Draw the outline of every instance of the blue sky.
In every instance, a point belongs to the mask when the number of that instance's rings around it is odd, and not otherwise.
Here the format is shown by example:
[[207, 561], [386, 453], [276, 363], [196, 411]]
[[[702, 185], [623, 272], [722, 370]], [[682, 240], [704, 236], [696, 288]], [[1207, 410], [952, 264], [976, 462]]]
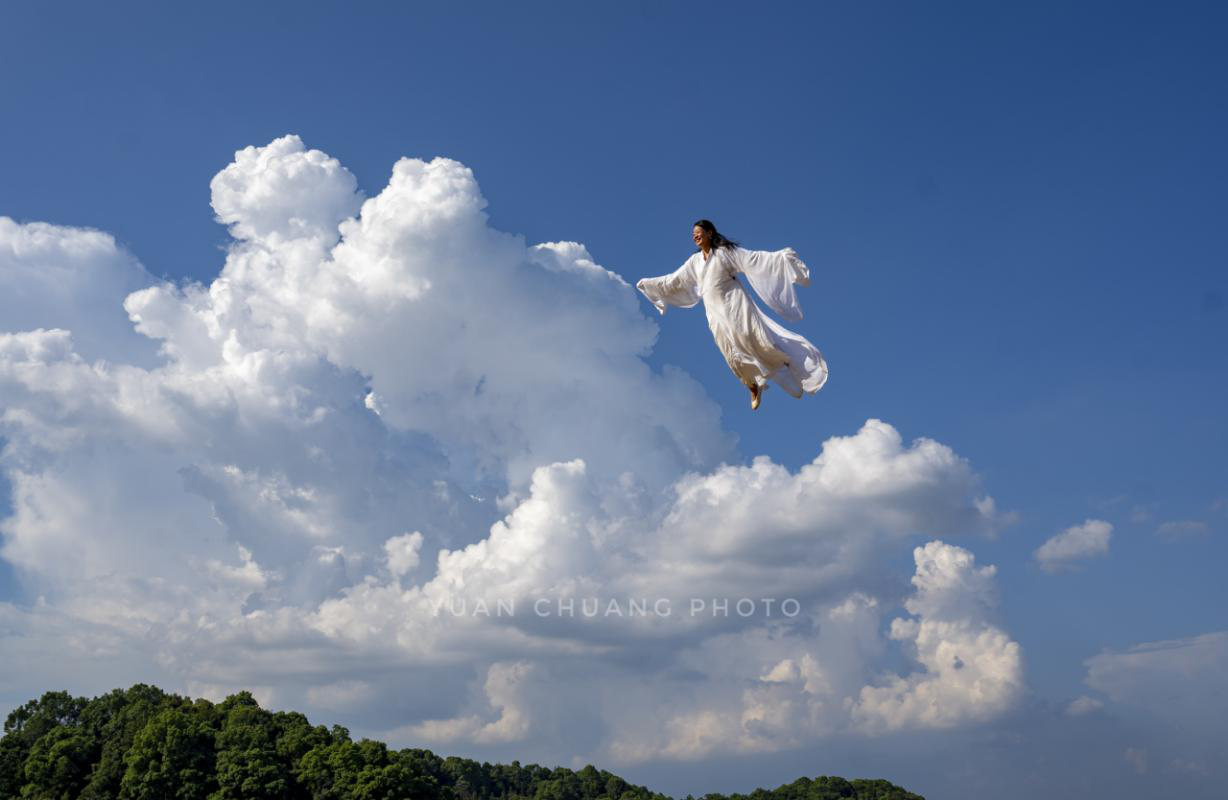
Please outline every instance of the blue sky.
[[[793, 470], [812, 460], [828, 437], [853, 435], [869, 417], [887, 421], [908, 441], [932, 438], [966, 458], [999, 508], [1019, 516], [995, 538], [961, 540], [981, 564], [996, 565], [1001, 625], [1024, 650], [1029, 702], [1056, 707], [1086, 693], [1087, 660], [1100, 652], [1224, 631], [1228, 595], [1218, 573], [1228, 553], [1228, 293], [1224, 228], [1228, 174], [1226, 10], [1215, 3], [893, 3], [693, 4], [644, 2], [591, 4], [10, 4], [0, 33], [0, 216], [106, 231], [157, 278], [210, 282], [222, 267], [230, 237], [210, 206], [209, 181], [242, 150], [291, 134], [342, 162], [367, 198], [380, 193], [397, 158], [453, 158], [473, 170], [493, 228], [536, 242], [575, 241], [626, 282], [670, 272], [691, 253], [690, 222], [705, 216], [749, 249], [795, 248], [811, 269], [812, 285], [798, 293], [807, 318], [793, 326], [821, 347], [832, 369], [827, 387], [800, 402], [772, 390], [754, 414], [711, 340], [701, 309], [641, 312], [661, 326], [648, 364], [684, 368], [718, 406], [744, 463], [760, 453]], [[1113, 525], [1110, 552], [1051, 575], [1032, 556], [1044, 541], [1091, 518]], [[741, 789], [790, 780], [801, 756], [752, 757], [741, 778], [694, 790]], [[871, 773], [876, 763], [911, 764], [905, 745], [849, 747], [847, 762]], [[28, 606], [39, 583], [0, 561], [0, 598]], [[685, 795], [688, 766], [625, 768]], [[913, 558], [908, 548], [883, 554], [885, 568], [909, 576]]]

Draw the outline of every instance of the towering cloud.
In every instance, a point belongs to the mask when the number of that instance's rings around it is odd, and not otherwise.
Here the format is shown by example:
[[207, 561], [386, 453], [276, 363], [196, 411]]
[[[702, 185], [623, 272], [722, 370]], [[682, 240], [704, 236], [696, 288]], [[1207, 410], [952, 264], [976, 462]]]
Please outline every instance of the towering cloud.
[[924, 670], [905, 677], [894, 677], [883, 686], [862, 688], [853, 716], [869, 729], [894, 729], [913, 726], [948, 727], [970, 719], [988, 719], [1010, 707], [1023, 689], [1020, 646], [989, 621], [994, 599], [993, 584], [994, 566], [978, 568], [970, 551], [935, 540], [913, 551], [918, 571], [912, 580], [917, 592], [904, 605], [914, 618], [896, 618], [891, 625], [891, 638], [903, 641]]

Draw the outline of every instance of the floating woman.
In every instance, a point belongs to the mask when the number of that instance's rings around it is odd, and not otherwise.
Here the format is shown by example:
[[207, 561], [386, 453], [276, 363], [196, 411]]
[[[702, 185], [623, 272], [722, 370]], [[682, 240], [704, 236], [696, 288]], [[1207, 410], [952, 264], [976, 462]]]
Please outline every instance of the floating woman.
[[694, 224], [692, 237], [698, 250], [671, 275], [638, 280], [636, 286], [663, 315], [667, 306], [692, 307], [702, 299], [711, 333], [731, 370], [751, 392], [751, 409], [757, 409], [769, 381], [774, 382], [795, 398], [818, 392], [828, 379], [828, 368], [820, 351], [805, 338], [777, 324], [756, 305], [738, 276], [742, 273], [763, 301], [784, 319], [795, 321], [803, 317], [792, 285], [809, 285], [809, 270], [791, 247], [776, 251], [749, 251], [721, 235], [710, 220], [702, 219]]

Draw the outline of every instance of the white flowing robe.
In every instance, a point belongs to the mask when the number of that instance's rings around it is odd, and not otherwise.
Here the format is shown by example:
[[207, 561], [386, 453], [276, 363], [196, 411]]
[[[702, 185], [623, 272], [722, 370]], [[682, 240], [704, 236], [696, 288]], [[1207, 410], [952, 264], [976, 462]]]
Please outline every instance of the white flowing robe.
[[802, 314], [793, 285], [809, 285], [809, 270], [791, 248], [775, 251], [750, 251], [740, 247], [722, 247], [712, 251], [707, 259], [698, 251], [677, 270], [668, 276], [642, 279], [635, 285], [663, 315], [668, 305], [692, 307], [702, 300], [714, 340], [734, 374], [747, 386], [773, 381], [794, 397], [817, 392], [827, 380], [828, 368], [820, 351], [805, 338], [777, 324], [756, 305], [738, 275], [743, 275], [765, 303], [787, 320], [801, 320]]

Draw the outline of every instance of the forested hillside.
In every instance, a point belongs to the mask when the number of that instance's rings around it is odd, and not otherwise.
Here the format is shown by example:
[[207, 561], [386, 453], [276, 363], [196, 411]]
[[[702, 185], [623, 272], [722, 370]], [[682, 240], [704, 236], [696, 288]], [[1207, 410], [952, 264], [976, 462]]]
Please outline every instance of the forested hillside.
[[[590, 765], [578, 771], [534, 765], [481, 763], [469, 759], [437, 756], [429, 750], [412, 748], [393, 750], [377, 740], [353, 741], [345, 727], [312, 725], [302, 713], [264, 711], [247, 691], [235, 694], [220, 703], [184, 698], [144, 684], [91, 699], [74, 697], [64, 692], [49, 692], [8, 714], [0, 744], [0, 798], [176, 800], [397, 800], [671, 800]], [[708, 794], [701, 800], [923, 800], [883, 780], [852, 780], [823, 776], [745, 795]]]

